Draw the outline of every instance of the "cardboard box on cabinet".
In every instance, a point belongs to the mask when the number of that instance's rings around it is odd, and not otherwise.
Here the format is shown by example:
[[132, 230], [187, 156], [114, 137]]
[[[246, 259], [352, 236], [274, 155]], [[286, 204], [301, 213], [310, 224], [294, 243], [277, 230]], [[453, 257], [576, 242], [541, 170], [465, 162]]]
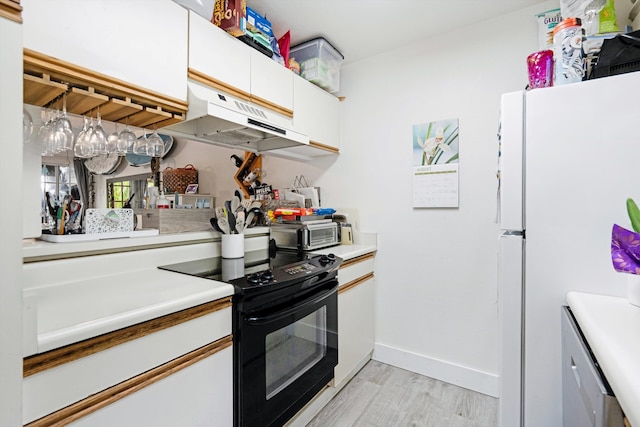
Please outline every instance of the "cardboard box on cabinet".
[[244, 35], [246, 30], [246, 0], [215, 0], [211, 22], [236, 37]]

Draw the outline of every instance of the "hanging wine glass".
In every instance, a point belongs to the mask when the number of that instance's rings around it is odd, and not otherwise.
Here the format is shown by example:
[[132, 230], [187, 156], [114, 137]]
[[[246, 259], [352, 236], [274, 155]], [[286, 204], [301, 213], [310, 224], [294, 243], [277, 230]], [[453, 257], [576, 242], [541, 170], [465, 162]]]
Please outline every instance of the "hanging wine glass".
[[115, 124], [114, 132], [110, 134], [107, 138], [106, 143], [106, 149], [108, 154], [117, 153], [118, 151], [118, 146], [119, 134], [117, 126], [117, 124]]
[[107, 136], [102, 125], [100, 112], [98, 107], [97, 114], [97, 121], [96, 125], [93, 129], [93, 133], [91, 137], [91, 142], [94, 148], [94, 154], [107, 154], [107, 150], [106, 145]]
[[76, 157], [85, 158], [91, 158], [94, 154], [93, 146], [91, 144], [91, 133], [94, 131], [90, 127], [86, 116], [83, 116], [84, 121], [82, 130], [77, 135], [74, 149], [74, 153]]
[[69, 151], [73, 149], [74, 137], [72, 126], [70, 121], [67, 115], [66, 100], [66, 92], [63, 96], [63, 106], [62, 115], [59, 121], [59, 126], [64, 130], [62, 131], [65, 135], [65, 140], [63, 149], [66, 151]]
[[30, 114], [27, 110], [23, 108], [23, 143], [25, 144], [30, 143], [33, 132], [34, 125], [33, 124], [33, 120]]
[[155, 157], [159, 158], [163, 156], [164, 152], [164, 141], [157, 132], [157, 128], [155, 128], [153, 133], [148, 139], [146, 145], [146, 153], [148, 156]]
[[52, 129], [53, 125], [52, 118], [52, 112], [44, 108], [41, 111], [41, 115], [42, 123], [40, 128], [38, 132], [38, 138], [42, 145], [42, 150], [41, 154], [45, 156], [55, 154], [55, 139], [53, 135]]
[[146, 145], [147, 141], [147, 138], [145, 129], [143, 127], [143, 131], [141, 136], [137, 139], [136, 140], [133, 146], [133, 153], [139, 155], [147, 155]]
[[66, 107], [66, 93], [63, 96], [63, 108], [61, 113], [59, 110], [55, 123], [55, 129], [54, 131], [56, 152], [62, 152], [67, 151], [72, 149], [74, 140], [74, 136], [71, 124], [67, 116]]
[[133, 146], [136, 141], [136, 137], [134, 133], [130, 129], [127, 121], [126, 127], [119, 135], [117, 143], [117, 150], [118, 154], [123, 155], [133, 152]]

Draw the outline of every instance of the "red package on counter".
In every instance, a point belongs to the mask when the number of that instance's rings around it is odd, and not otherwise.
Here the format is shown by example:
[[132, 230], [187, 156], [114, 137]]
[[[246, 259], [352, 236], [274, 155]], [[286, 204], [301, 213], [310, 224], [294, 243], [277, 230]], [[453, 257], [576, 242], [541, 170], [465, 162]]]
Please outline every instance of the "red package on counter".
[[288, 64], [289, 64], [290, 37], [290, 31], [287, 31], [282, 37], [278, 39], [278, 44], [281, 55], [284, 61], [285, 67], [289, 68]]
[[215, 0], [215, 2], [211, 22], [236, 37], [244, 35], [246, 26], [246, 0]]

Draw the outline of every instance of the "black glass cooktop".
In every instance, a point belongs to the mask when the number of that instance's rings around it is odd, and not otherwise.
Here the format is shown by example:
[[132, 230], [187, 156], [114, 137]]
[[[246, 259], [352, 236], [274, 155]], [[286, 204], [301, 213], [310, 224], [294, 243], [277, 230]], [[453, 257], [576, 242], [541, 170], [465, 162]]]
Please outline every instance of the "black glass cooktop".
[[305, 261], [313, 257], [312, 255], [293, 251], [284, 251], [280, 250], [276, 251], [265, 249], [262, 250], [246, 252], [244, 258], [232, 259], [224, 259], [220, 257], [214, 257], [179, 263], [160, 266], [158, 268], [169, 271], [181, 273], [208, 279], [228, 282], [232, 280], [265, 270], [271, 270], [301, 261]]

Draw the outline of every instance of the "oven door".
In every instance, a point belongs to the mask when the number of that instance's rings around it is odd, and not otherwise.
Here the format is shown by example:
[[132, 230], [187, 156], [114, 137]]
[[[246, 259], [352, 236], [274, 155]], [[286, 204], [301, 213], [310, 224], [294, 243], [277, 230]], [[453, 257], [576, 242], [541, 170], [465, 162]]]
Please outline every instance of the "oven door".
[[334, 278], [315, 290], [288, 303], [279, 309], [273, 309], [263, 312], [248, 314], [237, 313], [238, 328], [234, 332], [238, 335], [234, 348], [235, 422], [235, 426], [267, 426], [284, 424], [334, 378], [334, 368], [337, 364], [337, 294], [338, 282]]

